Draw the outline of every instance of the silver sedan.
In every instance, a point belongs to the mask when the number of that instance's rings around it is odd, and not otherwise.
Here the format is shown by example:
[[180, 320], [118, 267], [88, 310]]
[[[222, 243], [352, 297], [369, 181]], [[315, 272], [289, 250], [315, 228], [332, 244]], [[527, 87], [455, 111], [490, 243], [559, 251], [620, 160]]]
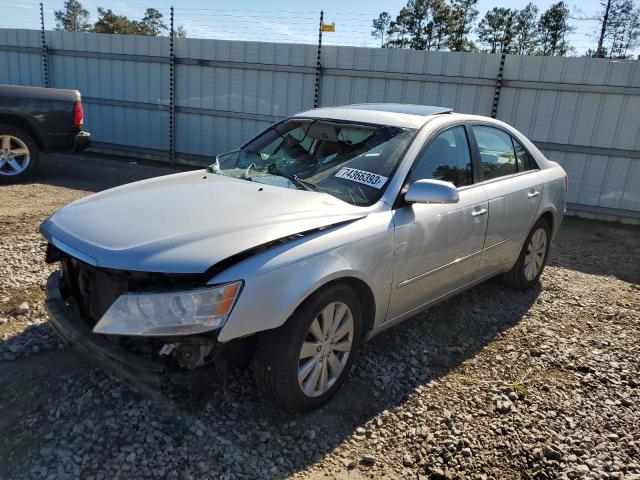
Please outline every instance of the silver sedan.
[[47, 262], [60, 262], [60, 271], [49, 279], [47, 304], [52, 324], [61, 335], [80, 346], [89, 356], [128, 379], [146, 385], [208, 382], [240, 363], [253, 362], [258, 383], [273, 400], [290, 411], [306, 411], [324, 404], [344, 382], [361, 343], [436, 303], [496, 275], [515, 288], [526, 289], [537, 283], [547, 260], [550, 245], [564, 215], [567, 177], [561, 166], [547, 159], [522, 133], [495, 119], [454, 113], [448, 108], [392, 104], [365, 104], [305, 111], [270, 127], [237, 150], [219, 156], [209, 168], [126, 185], [78, 200], [55, 213], [42, 224], [41, 231], [48, 241]]

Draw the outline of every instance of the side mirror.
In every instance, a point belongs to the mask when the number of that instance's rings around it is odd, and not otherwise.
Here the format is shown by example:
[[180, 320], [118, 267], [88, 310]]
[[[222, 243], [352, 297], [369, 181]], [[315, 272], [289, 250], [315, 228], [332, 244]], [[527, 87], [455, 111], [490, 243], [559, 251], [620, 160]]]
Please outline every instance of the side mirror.
[[411, 203], [434, 204], [440, 204], [457, 203], [459, 199], [458, 189], [452, 183], [444, 181], [431, 179], [422, 179], [411, 184], [404, 197], [406, 202]]

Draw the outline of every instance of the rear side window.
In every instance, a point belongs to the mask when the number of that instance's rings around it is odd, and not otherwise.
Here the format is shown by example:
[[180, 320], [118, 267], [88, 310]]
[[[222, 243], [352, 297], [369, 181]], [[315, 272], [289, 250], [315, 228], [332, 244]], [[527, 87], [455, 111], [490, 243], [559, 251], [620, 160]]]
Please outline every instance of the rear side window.
[[423, 179], [436, 179], [450, 182], [459, 187], [473, 183], [470, 151], [467, 137], [464, 126], [457, 126], [444, 131], [438, 135], [429, 145], [418, 160], [409, 178], [410, 183]]
[[487, 180], [514, 174], [518, 172], [518, 168], [512, 140], [510, 135], [503, 131], [492, 127], [477, 125], [472, 127], [480, 153], [481, 167], [481, 172], [483, 180]]
[[512, 137], [514, 147], [517, 161], [518, 171], [534, 170], [539, 168], [530, 154], [524, 148], [519, 142]]

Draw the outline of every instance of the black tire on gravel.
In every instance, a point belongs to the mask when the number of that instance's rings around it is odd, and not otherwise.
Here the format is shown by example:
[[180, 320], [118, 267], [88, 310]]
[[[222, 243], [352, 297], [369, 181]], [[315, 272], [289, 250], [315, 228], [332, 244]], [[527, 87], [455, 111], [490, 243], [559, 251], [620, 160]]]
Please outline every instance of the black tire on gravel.
[[[318, 408], [327, 402], [336, 392], [347, 377], [361, 341], [362, 311], [358, 297], [353, 290], [344, 284], [335, 283], [317, 291], [301, 304], [283, 326], [259, 334], [254, 362], [254, 371], [257, 384], [266, 395], [280, 407], [290, 412], [305, 412]], [[299, 356], [301, 347], [307, 336], [311, 325], [323, 308], [333, 302], [342, 302], [348, 306], [353, 316], [354, 330], [352, 346], [344, 368], [334, 383], [324, 394], [312, 397], [305, 394], [298, 381]]]
[[[518, 259], [511, 270], [499, 276], [503, 282], [517, 289], [524, 290], [532, 287], [538, 282], [547, 262], [550, 245], [551, 231], [551, 227], [548, 221], [541, 217], [533, 226], [527, 237]], [[530, 280], [526, 278], [524, 262], [531, 240], [534, 234], [542, 228], [546, 235], [546, 246], [542, 265], [534, 278]]]
[[[24, 143], [29, 151], [29, 162], [25, 170], [18, 174], [6, 174], [9, 170], [6, 166], [0, 170], [0, 183], [12, 183], [24, 180], [31, 176], [35, 170], [39, 159], [40, 152], [37, 144], [31, 135], [30, 135], [22, 129], [12, 125], [4, 124], [0, 124], [0, 137], [9, 135], [18, 139]], [[3, 153], [1, 141], [0, 143], [0, 154]]]

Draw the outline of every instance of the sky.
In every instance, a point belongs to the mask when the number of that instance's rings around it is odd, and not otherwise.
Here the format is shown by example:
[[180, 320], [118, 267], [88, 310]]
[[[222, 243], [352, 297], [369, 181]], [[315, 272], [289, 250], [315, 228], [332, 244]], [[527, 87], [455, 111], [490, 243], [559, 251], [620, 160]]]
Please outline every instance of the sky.
[[[237, 40], [272, 41], [294, 43], [317, 43], [319, 13], [322, 8], [325, 13], [325, 23], [336, 23], [336, 33], [324, 33], [323, 44], [349, 45], [372, 47], [379, 47], [379, 41], [371, 37], [371, 22], [381, 11], [387, 11], [394, 18], [407, 0], [322, 0], [318, 1], [290, 0], [269, 1], [249, 0], [220, 1], [206, 0], [174, 0], [175, 23], [184, 27], [189, 37]], [[600, 8], [598, 0], [582, 0], [578, 5], [566, 0], [570, 7], [576, 32], [568, 39], [578, 55], [590, 48], [595, 48], [597, 27], [597, 21], [576, 19], [595, 17]], [[30, 0], [0, 0], [0, 28], [40, 28], [39, 2]], [[168, 19], [171, 2], [160, 0], [79, 0], [90, 13], [92, 22], [97, 18], [96, 7], [110, 8], [116, 13], [140, 19], [148, 7], [158, 8]], [[496, 6], [522, 9], [530, 0], [479, 0], [480, 17], [488, 10]], [[64, 0], [44, 0], [45, 29], [55, 28], [53, 12], [63, 7]], [[538, 0], [534, 2], [542, 12], [552, 4], [554, 0]]]

